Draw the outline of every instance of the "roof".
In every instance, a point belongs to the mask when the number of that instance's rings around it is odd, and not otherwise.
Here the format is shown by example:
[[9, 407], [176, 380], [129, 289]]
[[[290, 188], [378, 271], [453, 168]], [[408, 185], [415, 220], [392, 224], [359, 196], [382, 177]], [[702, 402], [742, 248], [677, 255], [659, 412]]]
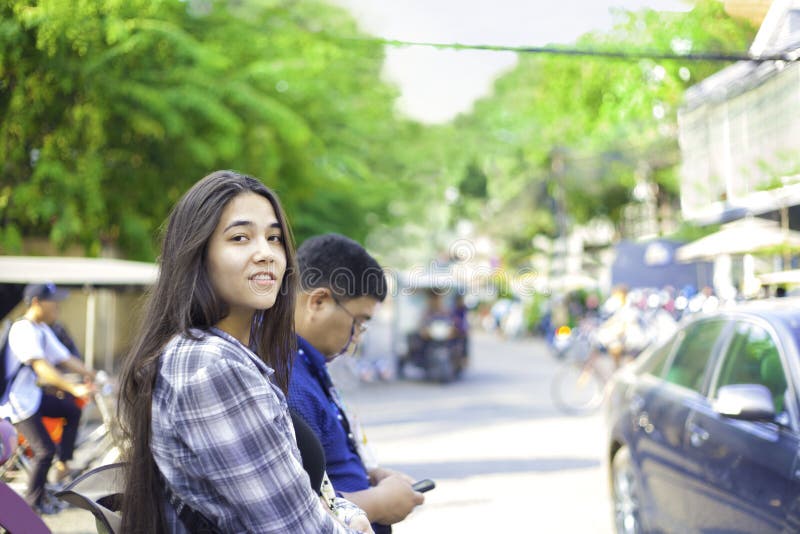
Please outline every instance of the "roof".
[[796, 336], [800, 330], [798, 323], [800, 323], [800, 297], [786, 296], [788, 297], [775, 297], [744, 302], [732, 307], [719, 310], [719, 315], [739, 315], [744, 314], [752, 316], [757, 316], [767, 320], [772, 323], [779, 321]]
[[765, 55], [771, 53], [785, 51], [797, 43], [797, 36], [796, 26], [797, 12], [800, 8], [800, 0], [774, 0], [769, 9], [750, 48], [750, 53], [755, 56]]
[[[710, 102], [722, 102], [753, 89], [779, 74], [787, 66], [781, 61], [766, 61], [761, 63], [753, 61], [740, 61], [725, 68], [687, 89], [684, 95], [684, 103], [681, 108], [684, 113]], [[796, 28], [800, 19], [800, 0], [774, 0], [749, 50], [751, 56], [756, 57], [782, 53], [795, 58], [800, 53], [800, 32]]]
[[0, 283], [15, 283], [19, 284], [51, 282], [61, 285], [86, 286], [152, 285], [156, 281], [158, 274], [157, 264], [108, 258], [0, 256]]

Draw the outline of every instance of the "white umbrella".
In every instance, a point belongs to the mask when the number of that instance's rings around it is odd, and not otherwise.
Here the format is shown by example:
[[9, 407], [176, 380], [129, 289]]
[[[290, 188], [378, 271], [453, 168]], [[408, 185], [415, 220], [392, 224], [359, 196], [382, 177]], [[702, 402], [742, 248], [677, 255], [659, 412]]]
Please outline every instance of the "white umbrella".
[[800, 284], [800, 269], [793, 269], [795, 270], [790, 270], [767, 273], [758, 275], [758, 278], [762, 284], [768, 285], [783, 284]]
[[680, 261], [689, 261], [713, 258], [720, 255], [741, 254], [755, 253], [761, 250], [782, 246], [800, 248], [800, 232], [781, 228], [776, 222], [760, 219], [749, 218], [724, 225], [719, 231], [692, 242], [677, 249], [676, 258]]

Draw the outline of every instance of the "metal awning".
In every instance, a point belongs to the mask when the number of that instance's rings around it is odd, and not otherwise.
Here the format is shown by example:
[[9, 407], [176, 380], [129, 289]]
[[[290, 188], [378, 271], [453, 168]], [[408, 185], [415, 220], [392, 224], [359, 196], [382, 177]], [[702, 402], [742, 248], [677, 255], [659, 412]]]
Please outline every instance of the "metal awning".
[[9, 284], [13, 291], [3, 293], [3, 298], [11, 301], [2, 303], [2, 308], [6, 313], [21, 301], [22, 284], [51, 282], [63, 286], [75, 286], [87, 289], [86, 332], [85, 362], [89, 367], [93, 367], [95, 354], [94, 339], [96, 324], [96, 288], [135, 286], [148, 286], [154, 284], [158, 276], [158, 266], [153, 263], [139, 262], [107, 258], [12, 256], [0, 256], [0, 284]]
[[0, 283], [17, 283], [21, 284], [51, 282], [61, 285], [84, 286], [152, 285], [156, 281], [158, 274], [157, 264], [107, 258], [61, 257], [0, 256]]

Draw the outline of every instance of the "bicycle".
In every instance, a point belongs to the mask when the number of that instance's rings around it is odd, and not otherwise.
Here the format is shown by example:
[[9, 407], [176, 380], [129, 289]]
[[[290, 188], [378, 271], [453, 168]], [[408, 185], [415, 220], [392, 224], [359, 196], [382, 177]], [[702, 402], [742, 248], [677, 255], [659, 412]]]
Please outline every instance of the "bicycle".
[[90, 417], [82, 418], [81, 428], [79, 429], [75, 453], [76, 461], [80, 462], [79, 474], [95, 467], [112, 463], [119, 461], [121, 451], [120, 432], [113, 405], [115, 397], [115, 385], [105, 371], [99, 371], [95, 379], [97, 389], [92, 396], [93, 404], [100, 417], [98, 425], [96, 419]]
[[[624, 315], [619, 312], [605, 321], [585, 318], [571, 336], [569, 345], [565, 350], [565, 362], [555, 375], [551, 384], [551, 397], [556, 407], [566, 413], [577, 415], [588, 414], [599, 408], [604, 400], [608, 381], [619, 366], [635, 358], [669, 328], [662, 321], [665, 312], [658, 307], [637, 307], [626, 308]], [[674, 324], [670, 315], [669, 321]]]
[[585, 358], [566, 361], [556, 373], [551, 383], [551, 398], [555, 406], [563, 412], [574, 415], [585, 415], [593, 412], [600, 407], [605, 397], [606, 386], [615, 369], [610, 357], [605, 356], [599, 351], [592, 349]]
[[[73, 461], [78, 465], [71, 473], [74, 477], [92, 468], [118, 461], [120, 456], [120, 440], [117, 420], [113, 411], [114, 385], [105, 372], [99, 371], [95, 379], [96, 389], [92, 395], [92, 403], [81, 407], [87, 411], [93, 406], [99, 414], [99, 425], [95, 417], [83, 417], [79, 428]], [[0, 480], [8, 483], [15, 487], [23, 487], [27, 485], [27, 479], [32, 471], [32, 457], [24, 438], [21, 434], [18, 445], [12, 456], [0, 468]], [[59, 442], [63, 428], [63, 420], [51, 418], [44, 418], [46, 427], [55, 444]], [[53, 501], [52, 494], [60, 489], [60, 485], [50, 476], [45, 488], [45, 497], [48, 502]]]

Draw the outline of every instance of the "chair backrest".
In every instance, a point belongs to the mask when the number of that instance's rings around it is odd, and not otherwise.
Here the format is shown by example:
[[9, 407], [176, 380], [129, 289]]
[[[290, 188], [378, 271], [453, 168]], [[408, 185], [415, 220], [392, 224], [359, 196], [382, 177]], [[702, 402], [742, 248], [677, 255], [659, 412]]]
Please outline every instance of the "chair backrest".
[[116, 463], [98, 467], [85, 473], [77, 478], [61, 491], [56, 493], [57, 497], [77, 507], [91, 512], [95, 516], [99, 534], [116, 534], [121, 532], [121, 517], [120, 510], [125, 477], [126, 463]]

